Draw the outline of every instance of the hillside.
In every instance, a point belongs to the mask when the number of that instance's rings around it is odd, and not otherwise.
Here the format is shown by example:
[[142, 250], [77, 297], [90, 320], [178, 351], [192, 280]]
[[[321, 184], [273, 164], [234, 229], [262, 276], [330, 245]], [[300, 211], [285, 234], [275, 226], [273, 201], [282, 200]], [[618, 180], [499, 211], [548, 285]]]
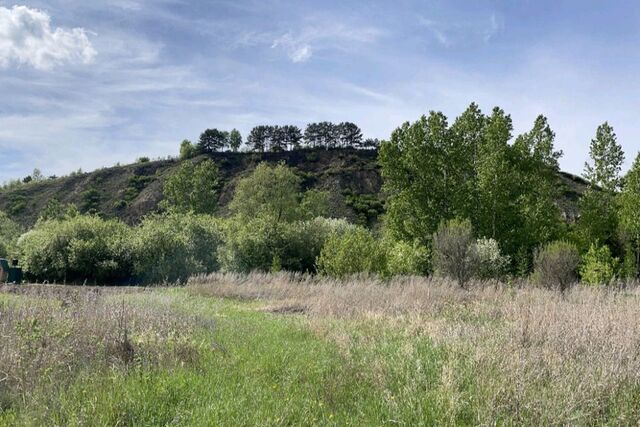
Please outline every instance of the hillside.
[[[0, 191], [0, 209], [25, 226], [33, 225], [41, 211], [52, 198], [64, 203], [74, 203], [82, 211], [95, 210], [107, 217], [117, 217], [131, 224], [138, 222], [142, 217], [156, 210], [162, 198], [163, 181], [179, 166], [180, 160], [162, 160], [100, 169], [93, 172], [58, 178], [39, 183], [28, 184], [18, 188]], [[222, 176], [222, 184], [219, 203], [223, 214], [232, 196], [236, 182], [248, 173], [260, 162], [283, 162], [299, 171], [305, 188], [317, 188], [330, 191], [332, 195], [332, 209], [335, 216], [345, 216], [354, 221], [372, 224], [383, 211], [382, 181], [376, 160], [377, 152], [373, 150], [337, 149], [329, 150], [318, 149], [273, 153], [216, 153], [209, 156], [219, 165]], [[563, 196], [559, 203], [568, 221], [574, 221], [577, 215], [576, 203], [587, 183], [580, 178], [567, 173], [561, 173]], [[194, 161], [201, 161], [208, 156], [200, 156]]]

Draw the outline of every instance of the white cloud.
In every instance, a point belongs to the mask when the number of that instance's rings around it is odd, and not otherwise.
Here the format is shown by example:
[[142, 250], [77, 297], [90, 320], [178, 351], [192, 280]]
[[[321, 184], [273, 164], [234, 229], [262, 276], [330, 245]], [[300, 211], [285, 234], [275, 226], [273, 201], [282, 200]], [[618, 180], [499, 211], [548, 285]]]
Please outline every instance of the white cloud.
[[18, 65], [29, 65], [37, 69], [46, 70], [58, 65], [66, 64], [89, 63], [94, 59], [96, 52], [88, 38], [87, 33], [83, 28], [77, 28], [67, 29], [58, 27], [54, 29], [51, 26], [51, 18], [46, 12], [24, 6], [14, 6], [10, 9], [0, 6], [0, 67], [5, 68], [13, 64]]
[[[303, 29], [298, 33], [294, 35], [291, 31], [274, 39], [271, 48], [282, 48], [293, 63], [298, 63], [305, 62], [311, 58], [316, 49], [328, 49], [345, 50], [355, 44], [362, 44], [373, 43], [382, 35], [382, 31], [371, 27], [356, 28], [342, 24], [335, 24], [327, 23], [326, 25], [318, 26], [310, 26]], [[251, 34], [250, 38], [256, 38], [256, 34]], [[264, 37], [264, 34], [257, 37]], [[247, 34], [243, 35], [246, 38]], [[243, 40], [246, 44], [246, 39]]]

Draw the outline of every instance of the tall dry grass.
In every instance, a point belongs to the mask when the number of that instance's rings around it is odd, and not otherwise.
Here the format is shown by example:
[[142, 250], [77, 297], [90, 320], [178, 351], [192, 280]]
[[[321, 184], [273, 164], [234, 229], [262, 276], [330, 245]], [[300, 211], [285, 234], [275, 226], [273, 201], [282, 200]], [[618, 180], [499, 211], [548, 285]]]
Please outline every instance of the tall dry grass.
[[[452, 386], [442, 394], [453, 396], [451, 405], [456, 405], [455, 397], [477, 401], [477, 422], [491, 423], [507, 414], [510, 421], [538, 420], [542, 424], [581, 424], [616, 419], [616, 424], [636, 424], [640, 418], [640, 325], [640, 293], [636, 287], [624, 290], [599, 289], [577, 286], [563, 295], [558, 292], [527, 286], [516, 289], [497, 284], [473, 284], [467, 291], [446, 280], [411, 277], [382, 281], [376, 278], [362, 277], [344, 281], [291, 274], [255, 274], [251, 275], [216, 274], [191, 279], [187, 289], [195, 295], [262, 300], [267, 308], [278, 313], [306, 313], [319, 330], [323, 329], [321, 320], [335, 318], [377, 323], [381, 328], [394, 327], [407, 337], [406, 359], [403, 363], [419, 365], [417, 349], [411, 347], [411, 337], [426, 337], [451, 353], [441, 372], [442, 384]], [[464, 381], [473, 381], [477, 389], [473, 396], [463, 396], [456, 392]], [[349, 347], [348, 336], [328, 336]]]
[[[33, 286], [0, 286], [0, 409], [5, 409], [17, 404], [28, 405], [34, 391], [47, 387], [60, 387], [82, 372], [98, 375], [108, 369], [128, 369], [141, 366], [154, 366], [169, 368], [186, 363], [196, 363], [200, 350], [192, 334], [199, 321], [193, 317], [173, 312], [162, 306], [143, 303], [146, 291], [139, 289], [114, 289], [37, 285]], [[127, 294], [137, 294], [142, 303], [129, 304], [126, 300]]]

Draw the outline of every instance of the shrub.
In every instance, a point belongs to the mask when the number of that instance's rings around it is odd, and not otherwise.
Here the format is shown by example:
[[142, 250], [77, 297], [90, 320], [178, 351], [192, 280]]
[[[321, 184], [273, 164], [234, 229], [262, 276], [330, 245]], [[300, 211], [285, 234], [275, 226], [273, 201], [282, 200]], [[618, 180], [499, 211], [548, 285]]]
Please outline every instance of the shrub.
[[136, 278], [146, 283], [167, 283], [184, 282], [192, 275], [210, 273], [219, 270], [217, 250], [223, 239], [223, 232], [220, 220], [207, 215], [185, 214], [167, 214], [147, 217], [140, 226], [135, 229], [130, 243]]
[[21, 227], [15, 222], [8, 217], [5, 213], [0, 211], [0, 257], [8, 257], [15, 252], [15, 244], [21, 233]]
[[331, 235], [323, 247], [317, 262], [319, 273], [337, 277], [342, 277], [358, 273], [367, 273], [386, 274], [386, 257], [385, 249], [367, 229], [358, 226], [342, 234], [335, 233]]
[[435, 271], [438, 275], [449, 277], [456, 280], [460, 286], [464, 288], [465, 284], [473, 277], [477, 270], [478, 266], [478, 259], [475, 242], [470, 221], [454, 219], [447, 222], [442, 222], [433, 237], [433, 263]]
[[114, 283], [128, 279], [131, 274], [131, 259], [126, 243], [131, 230], [124, 223], [114, 220], [106, 221], [94, 216], [79, 215], [72, 218], [39, 222], [35, 228], [20, 237], [18, 244], [23, 266], [30, 277], [38, 280], [61, 281], [79, 281], [90, 280], [102, 283]]
[[502, 255], [497, 241], [493, 239], [488, 239], [478, 239], [475, 245], [475, 249], [478, 263], [478, 268], [476, 274], [480, 279], [497, 279], [502, 277], [508, 272], [511, 261], [509, 256]]
[[391, 241], [386, 243], [387, 247], [386, 254], [386, 270], [389, 275], [420, 275], [427, 274], [430, 269], [430, 254], [428, 249], [417, 242], [409, 243], [400, 241], [396, 242]]
[[618, 258], [613, 257], [608, 246], [599, 246], [592, 244], [589, 250], [583, 258], [580, 272], [583, 282], [592, 285], [605, 285], [611, 283], [616, 277], [619, 262]]
[[341, 234], [353, 227], [344, 220], [335, 220], [320, 218], [308, 221], [300, 221], [289, 223], [276, 223], [261, 217], [247, 222], [237, 217], [227, 221], [225, 228], [225, 242], [219, 251], [220, 262], [222, 270], [233, 272], [270, 271], [276, 266], [280, 269], [289, 271], [316, 272], [316, 260], [329, 236], [333, 234]]
[[571, 285], [577, 281], [577, 271], [580, 260], [578, 249], [574, 244], [563, 241], [557, 241], [548, 244], [538, 251], [534, 260], [534, 271], [533, 280], [542, 286], [549, 288], [558, 288], [562, 293]]

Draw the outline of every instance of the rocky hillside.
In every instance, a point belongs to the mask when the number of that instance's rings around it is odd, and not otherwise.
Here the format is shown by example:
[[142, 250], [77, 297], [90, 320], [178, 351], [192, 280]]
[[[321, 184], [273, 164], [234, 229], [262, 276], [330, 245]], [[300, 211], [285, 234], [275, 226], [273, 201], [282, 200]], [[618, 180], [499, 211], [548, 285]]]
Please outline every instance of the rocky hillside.
[[[9, 190], [0, 190], [0, 209], [25, 226], [33, 226], [40, 212], [50, 200], [55, 199], [63, 203], [73, 203], [82, 211], [94, 210], [108, 217], [117, 217], [129, 223], [136, 223], [144, 216], [156, 210], [162, 198], [163, 181], [179, 166], [179, 160], [162, 160], [101, 169], [93, 172], [58, 178], [39, 183], [33, 183]], [[219, 202], [223, 214], [232, 196], [236, 182], [251, 171], [260, 162], [283, 162], [299, 171], [305, 188], [318, 188], [330, 191], [332, 195], [332, 210], [336, 216], [345, 216], [354, 221], [372, 224], [383, 211], [382, 181], [376, 159], [378, 153], [374, 150], [338, 149], [330, 150], [318, 149], [276, 153], [217, 153], [210, 156], [219, 164], [223, 182]], [[582, 179], [562, 172], [563, 197], [559, 203], [569, 221], [574, 220], [577, 214], [576, 203], [586, 184]], [[202, 161], [207, 156], [199, 156], [195, 161]]]

